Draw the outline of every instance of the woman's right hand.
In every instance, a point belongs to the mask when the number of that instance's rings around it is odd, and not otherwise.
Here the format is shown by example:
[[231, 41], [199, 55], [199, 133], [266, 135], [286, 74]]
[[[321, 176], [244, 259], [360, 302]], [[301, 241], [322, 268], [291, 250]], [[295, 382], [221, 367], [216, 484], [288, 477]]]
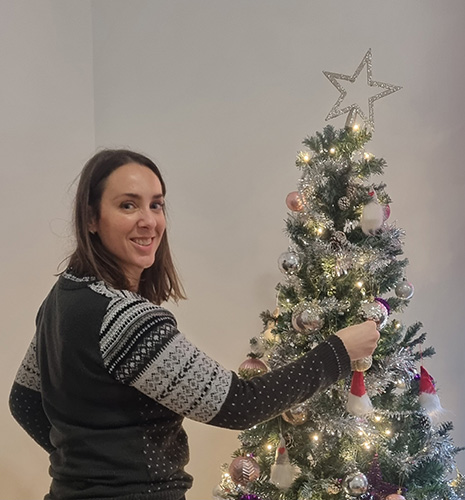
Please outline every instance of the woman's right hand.
[[377, 346], [380, 335], [375, 322], [370, 320], [363, 323], [347, 327], [337, 332], [336, 335], [342, 340], [351, 360], [354, 361], [371, 355]]

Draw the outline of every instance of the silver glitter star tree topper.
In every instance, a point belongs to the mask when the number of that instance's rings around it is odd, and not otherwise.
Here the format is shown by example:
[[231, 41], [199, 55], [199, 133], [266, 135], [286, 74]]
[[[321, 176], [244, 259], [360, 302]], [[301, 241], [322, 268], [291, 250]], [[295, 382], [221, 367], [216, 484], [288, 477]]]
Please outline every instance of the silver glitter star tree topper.
[[[357, 115], [363, 120], [365, 127], [374, 130], [374, 102], [395, 92], [403, 87], [373, 80], [372, 73], [372, 54], [371, 49], [369, 49], [352, 76], [327, 71], [323, 71], [324, 74], [336, 88], [340, 93], [337, 100], [326, 117], [326, 121], [341, 115], [348, 113], [346, 125], [350, 127], [354, 125]], [[354, 84], [364, 68], [366, 66], [367, 80], [367, 86], [377, 88], [381, 90], [368, 98], [368, 117], [359, 103], [355, 102], [342, 108], [343, 102], [347, 95], [347, 91], [339, 81], [340, 79]]]

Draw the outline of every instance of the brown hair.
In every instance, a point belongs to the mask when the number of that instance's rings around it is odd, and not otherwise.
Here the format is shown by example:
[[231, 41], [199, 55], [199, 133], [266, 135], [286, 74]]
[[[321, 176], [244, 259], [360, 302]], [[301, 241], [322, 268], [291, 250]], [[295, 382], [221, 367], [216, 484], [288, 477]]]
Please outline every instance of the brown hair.
[[[100, 204], [107, 178], [117, 169], [129, 163], [135, 163], [149, 168], [160, 180], [163, 195], [166, 195], [166, 187], [158, 168], [150, 159], [143, 155], [129, 150], [120, 149], [116, 150], [105, 149], [95, 154], [85, 165], [80, 175], [75, 199], [74, 212], [74, 227], [76, 242], [76, 247], [69, 259], [69, 266], [77, 276], [95, 276], [117, 289], [129, 289], [129, 282], [111, 253], [103, 245], [98, 235], [89, 233], [89, 227], [93, 218], [100, 218]], [[170, 252], [166, 230], [160, 242], [153, 265], [142, 272], [138, 293], [154, 303], [159, 304], [171, 298], [176, 301], [186, 298]]]

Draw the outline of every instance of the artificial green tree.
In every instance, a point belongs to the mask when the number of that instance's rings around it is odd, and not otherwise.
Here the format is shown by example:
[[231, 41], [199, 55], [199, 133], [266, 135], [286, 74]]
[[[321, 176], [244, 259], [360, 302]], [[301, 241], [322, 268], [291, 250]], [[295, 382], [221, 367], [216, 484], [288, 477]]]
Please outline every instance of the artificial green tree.
[[[214, 498], [253, 500], [340, 500], [348, 498], [367, 500], [395, 500], [399, 494], [409, 500], [459, 499], [465, 491], [462, 475], [450, 480], [455, 468], [455, 455], [459, 450], [451, 440], [452, 423], [441, 421], [434, 409], [422, 406], [420, 369], [424, 359], [434, 355], [434, 348], [423, 346], [426, 336], [420, 323], [404, 326], [400, 315], [413, 295], [413, 287], [406, 279], [407, 260], [402, 257], [403, 231], [390, 221], [389, 197], [384, 183], [378, 181], [386, 165], [384, 160], [373, 156], [366, 148], [372, 133], [356, 125], [337, 130], [330, 126], [304, 141], [305, 150], [298, 154], [296, 164], [301, 173], [296, 191], [289, 194], [286, 201], [290, 211], [286, 221], [289, 247], [278, 259], [284, 277], [277, 287], [277, 308], [262, 313], [264, 332], [251, 340], [251, 358], [241, 366], [240, 372], [244, 377], [259, 376], [266, 369], [272, 370], [294, 360], [342, 328], [369, 319], [376, 320], [381, 335], [379, 344], [371, 359], [366, 359], [352, 367], [358, 372], [363, 372], [368, 406], [361, 410], [347, 410], [351, 394], [351, 378], [339, 382], [310, 400], [269, 421], [242, 432], [239, 438], [242, 446], [233, 454], [233, 470], [226, 468], [220, 483], [214, 490]], [[290, 480], [279, 479], [278, 470], [282, 470]]]

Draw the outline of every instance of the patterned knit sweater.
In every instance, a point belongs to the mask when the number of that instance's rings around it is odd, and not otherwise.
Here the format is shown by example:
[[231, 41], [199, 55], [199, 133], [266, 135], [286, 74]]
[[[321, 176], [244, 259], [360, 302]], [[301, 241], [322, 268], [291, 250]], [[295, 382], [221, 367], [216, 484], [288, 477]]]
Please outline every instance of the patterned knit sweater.
[[349, 357], [341, 340], [335, 335], [298, 360], [284, 367], [248, 381], [239, 379], [235, 373], [225, 369], [194, 346], [178, 331], [175, 319], [170, 312], [132, 292], [116, 290], [93, 278], [77, 278], [68, 271], [60, 277], [40, 308], [36, 322], [36, 333], [17, 374], [10, 396], [10, 410], [20, 424], [50, 455], [51, 488], [46, 500], [98, 500], [107, 499], [130, 500], [179, 500], [192, 483], [192, 478], [183, 470], [188, 461], [187, 437], [181, 425], [184, 417], [217, 426], [233, 429], [245, 429], [278, 415], [295, 404], [302, 402], [348, 373], [350, 369]]

